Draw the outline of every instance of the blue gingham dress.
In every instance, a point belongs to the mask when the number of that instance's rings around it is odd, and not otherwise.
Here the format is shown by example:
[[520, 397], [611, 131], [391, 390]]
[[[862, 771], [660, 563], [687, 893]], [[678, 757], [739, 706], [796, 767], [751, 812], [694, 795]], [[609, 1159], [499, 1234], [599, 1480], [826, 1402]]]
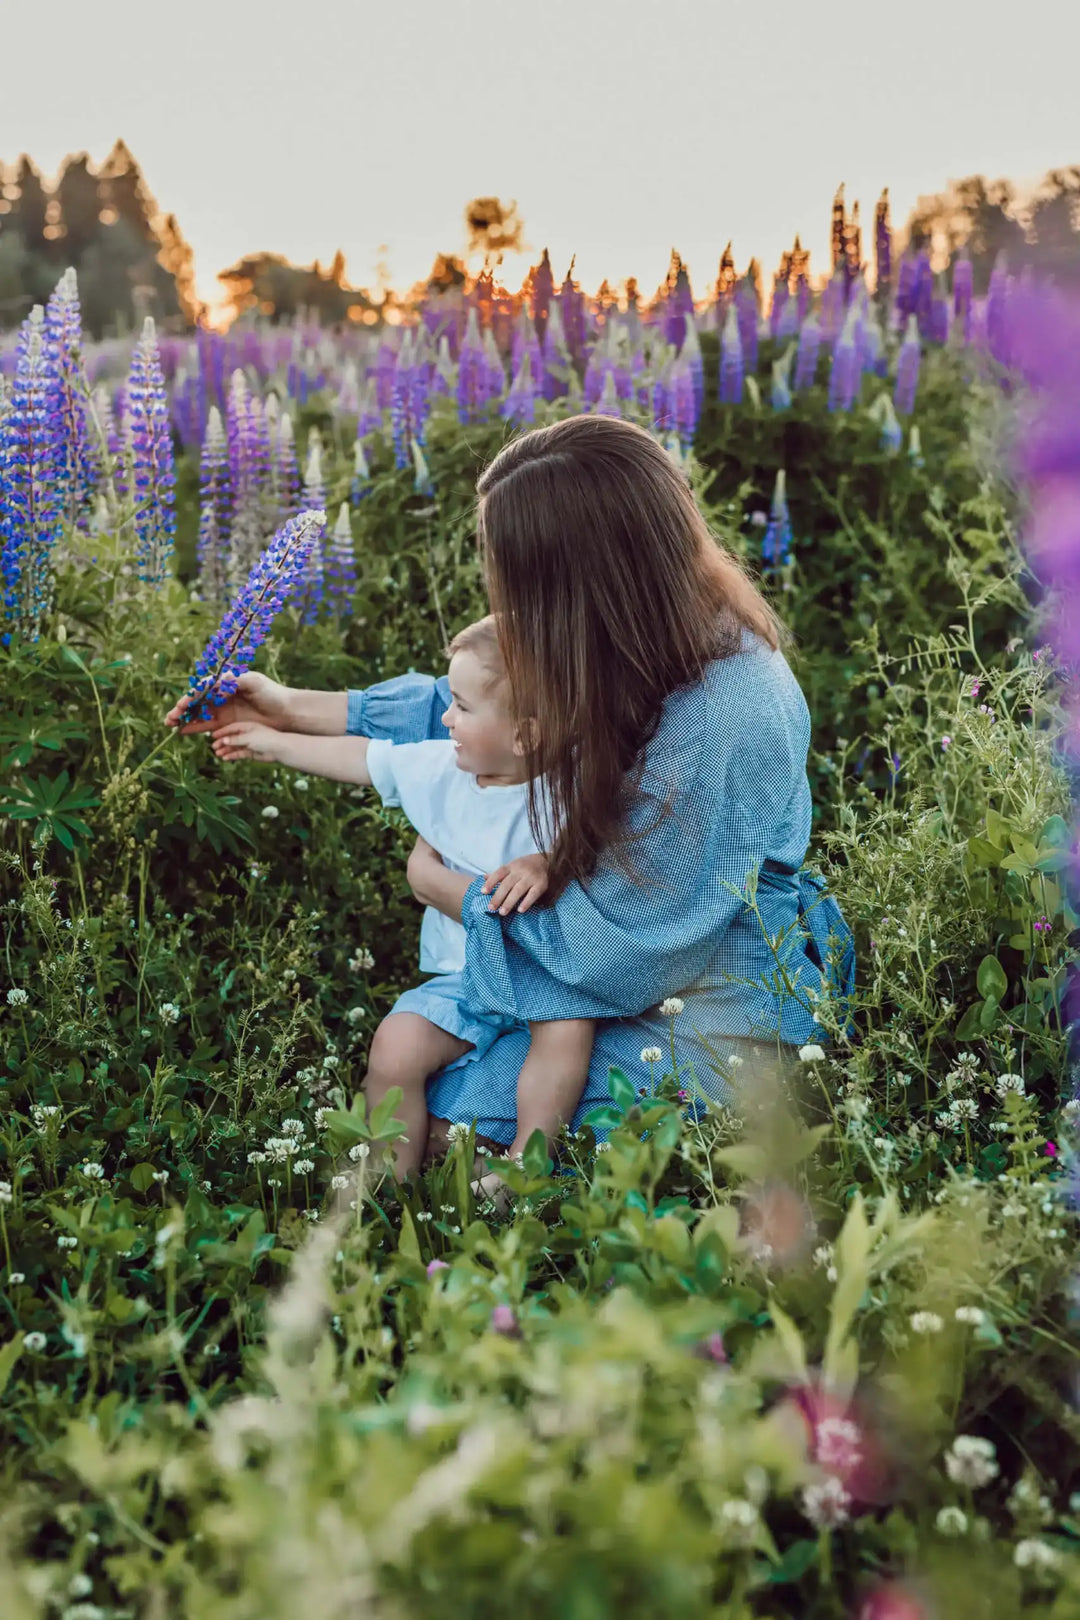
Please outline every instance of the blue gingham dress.
[[[664, 997], [682, 997], [686, 1008], [674, 1022], [674, 1062], [719, 1101], [730, 1095], [724, 1056], [753, 1042], [784, 1057], [805, 1042], [828, 1042], [811, 1009], [826, 977], [839, 996], [851, 995], [855, 966], [852, 933], [821, 879], [802, 869], [811, 829], [811, 801], [806, 766], [811, 724], [805, 699], [785, 657], [746, 630], [740, 653], [711, 662], [702, 681], [670, 695], [646, 752], [640, 799], [630, 826], [652, 828], [629, 846], [634, 868], [649, 880], [645, 888], [604, 862], [586, 887], [572, 881], [553, 905], [503, 917], [490, 911], [478, 877], [465, 894], [466, 964], [462, 973], [433, 977], [400, 997], [392, 1011], [415, 1011], [472, 1045], [472, 1050], [434, 1075], [427, 1087], [429, 1112], [452, 1121], [475, 1121], [479, 1132], [506, 1144], [515, 1137], [517, 1080], [529, 1046], [528, 1022], [580, 1017], [597, 1020], [588, 1084], [570, 1127], [608, 1096], [609, 1068], [619, 1067], [642, 1089], [672, 1067], [671, 1022], [658, 1009]], [[439, 718], [451, 700], [446, 679], [411, 673], [348, 694], [348, 733], [405, 742], [448, 736]], [[666, 1054], [659, 1064], [642, 1063], [642, 1049], [657, 1046]], [[747, 886], [756, 872], [758, 917], [748, 904]], [[666, 800], [670, 813], [655, 826], [657, 807]]]

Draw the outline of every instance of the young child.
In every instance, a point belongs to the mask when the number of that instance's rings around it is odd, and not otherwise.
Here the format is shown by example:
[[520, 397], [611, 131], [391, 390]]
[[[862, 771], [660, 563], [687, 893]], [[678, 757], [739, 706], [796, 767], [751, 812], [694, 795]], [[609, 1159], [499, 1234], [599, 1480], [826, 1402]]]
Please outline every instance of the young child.
[[[529, 909], [547, 890], [547, 857], [538, 850], [528, 822], [524, 744], [510, 719], [507, 681], [492, 615], [459, 631], [450, 644], [449, 679], [452, 701], [442, 717], [451, 739], [398, 744], [356, 736], [308, 736], [240, 720], [213, 731], [213, 750], [223, 760], [256, 759], [339, 780], [374, 786], [386, 805], [401, 806], [412, 825], [453, 870], [487, 877], [501, 913]], [[452, 986], [466, 963], [464, 925], [427, 906], [422, 919], [420, 968], [437, 976], [400, 999], [416, 998], [424, 1014], [397, 1006], [381, 1023], [373, 1039], [365, 1085], [371, 1107], [394, 1085], [404, 1093], [397, 1111], [408, 1132], [394, 1144], [394, 1172], [398, 1179], [420, 1167], [428, 1134], [426, 1080], [473, 1045], [455, 1033], [457, 1002]], [[550, 1141], [561, 1123], [570, 1119], [584, 1091], [593, 1041], [593, 1023], [587, 1019], [530, 1024], [530, 1047], [517, 1087], [517, 1131], [509, 1155], [517, 1156], [538, 1127]], [[492, 1193], [497, 1175], [481, 1180], [481, 1190]]]

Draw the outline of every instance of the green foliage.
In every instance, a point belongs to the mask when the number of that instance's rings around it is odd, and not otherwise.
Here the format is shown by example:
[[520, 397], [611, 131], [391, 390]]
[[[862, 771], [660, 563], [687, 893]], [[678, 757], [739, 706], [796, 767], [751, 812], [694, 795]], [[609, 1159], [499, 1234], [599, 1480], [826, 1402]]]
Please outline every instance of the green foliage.
[[[379, 1156], [401, 1131], [393, 1095], [369, 1113], [359, 1083], [370, 1033], [415, 972], [419, 916], [404, 879], [409, 830], [366, 791], [249, 764], [221, 768], [203, 742], [166, 733], [161, 723], [212, 626], [182, 578], [149, 599], [104, 535], [91, 565], [74, 538], [60, 561], [58, 610], [39, 646], [1, 652], [0, 896], [4, 974], [0, 1010], [0, 1605], [19, 1620], [151, 1614], [283, 1620], [301, 1603], [322, 1615], [599, 1617], [612, 1613], [840, 1620], [883, 1573], [925, 1582], [944, 1610], [996, 1619], [1080, 1613], [1071, 1281], [1076, 1220], [1063, 1195], [1072, 1142], [1061, 997], [1078, 927], [1063, 886], [1071, 806], [1059, 756], [1060, 672], [1019, 638], [1031, 614], [1002, 496], [977, 472], [954, 379], [943, 370], [924, 431], [925, 466], [878, 457], [854, 423], [831, 423], [812, 400], [774, 442], [770, 421], [734, 415], [706, 427], [692, 480], [712, 526], [753, 563], [748, 514], [784, 463], [801, 545], [787, 576], [768, 582], [801, 644], [796, 666], [814, 713], [815, 850], [856, 933], [859, 973], [850, 1032], [822, 1001], [831, 1049], [718, 1107], [612, 1072], [610, 1101], [553, 1153], [535, 1136], [517, 1165], [499, 1162], [512, 1207], [504, 1219], [475, 1201], [473, 1129], [423, 1178], [392, 1188]], [[440, 669], [445, 635], [482, 606], [470, 490], [501, 429], [461, 431], [443, 418], [433, 428], [436, 510], [384, 463], [357, 515], [360, 579], [351, 624], [304, 631], [285, 613], [262, 658], [290, 686], [357, 687], [410, 668]], [[830, 1529], [822, 1411], [854, 1426], [862, 1471]], [[953, 1442], [971, 1434], [994, 1444], [993, 1473], [966, 1484]], [[338, 442], [330, 489], [344, 494], [349, 446]]]

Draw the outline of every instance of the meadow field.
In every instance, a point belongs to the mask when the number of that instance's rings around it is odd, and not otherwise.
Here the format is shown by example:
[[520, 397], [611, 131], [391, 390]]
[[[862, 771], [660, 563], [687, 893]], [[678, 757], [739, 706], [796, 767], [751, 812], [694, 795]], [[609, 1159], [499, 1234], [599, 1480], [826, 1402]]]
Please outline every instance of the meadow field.
[[[844, 261], [816, 292], [790, 263], [767, 297], [737, 276], [697, 301], [680, 266], [648, 309], [555, 286], [546, 259], [518, 295], [483, 277], [395, 325], [326, 330], [302, 321], [84, 343], [73, 274], [0, 350], [0, 523], [4, 600], [0, 657], [0, 1611], [7, 1620], [261, 1620], [444, 1617], [887, 1620], [1080, 1616], [1080, 1402], [1074, 1177], [1080, 1106], [1070, 1065], [1067, 996], [1077, 953], [1072, 757], [1063, 739], [1068, 677], [1049, 587], [1023, 546], [1024, 497], [1010, 457], [1023, 390], [1002, 328], [1007, 272], [977, 293], [963, 259], [937, 277], [924, 256], [881, 266], [876, 287]], [[849, 1008], [820, 1004], [831, 1041], [803, 1049], [798, 1093], [689, 1105], [660, 1060], [611, 1077], [611, 1101], [580, 1131], [506, 1169], [511, 1209], [476, 1206], [469, 1130], [419, 1183], [400, 1190], [370, 1168], [394, 1121], [358, 1094], [371, 1032], [416, 972], [419, 912], [404, 879], [410, 828], [371, 792], [254, 764], [227, 764], [162, 724], [176, 698], [236, 665], [243, 583], [298, 512], [326, 514], [255, 666], [292, 687], [357, 688], [409, 670], [442, 672], [446, 638], [484, 608], [475, 540], [475, 479], [509, 435], [585, 410], [625, 416], [649, 429], [684, 468], [715, 535], [757, 571], [797, 640], [791, 661], [813, 716], [811, 852], [856, 935], [857, 983]]]

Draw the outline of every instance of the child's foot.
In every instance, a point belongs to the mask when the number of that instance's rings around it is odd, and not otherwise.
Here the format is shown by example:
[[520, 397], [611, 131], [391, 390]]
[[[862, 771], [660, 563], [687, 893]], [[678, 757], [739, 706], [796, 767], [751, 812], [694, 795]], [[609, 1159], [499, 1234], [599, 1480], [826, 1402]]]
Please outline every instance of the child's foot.
[[478, 1203], [482, 1204], [487, 1201], [493, 1202], [496, 1214], [504, 1214], [509, 1207], [513, 1196], [512, 1191], [496, 1172], [488, 1172], [474, 1183], [473, 1190]]

